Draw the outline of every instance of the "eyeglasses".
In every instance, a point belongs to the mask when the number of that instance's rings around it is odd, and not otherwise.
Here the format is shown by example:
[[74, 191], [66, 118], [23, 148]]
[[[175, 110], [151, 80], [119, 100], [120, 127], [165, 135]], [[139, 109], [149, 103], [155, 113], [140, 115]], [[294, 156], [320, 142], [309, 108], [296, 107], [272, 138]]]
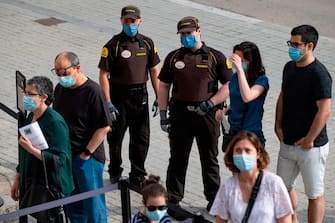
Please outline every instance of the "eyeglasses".
[[300, 42], [295, 42], [287, 41], [287, 45], [290, 47], [292, 47], [297, 48], [302, 45], [306, 45], [306, 43], [302, 42], [298, 43]]
[[70, 65], [70, 66], [65, 68], [55, 69], [56, 68], [51, 69], [51, 71], [54, 75], [61, 76], [67, 76], [66, 72], [67, 70], [68, 69], [69, 69], [76, 66], [77, 65]]
[[164, 210], [168, 209], [167, 208], [167, 205], [156, 206], [150, 205], [152, 206], [147, 206], [147, 209], [150, 211], [156, 211], [157, 209], [161, 211]]
[[37, 96], [41, 96], [41, 94], [36, 93], [32, 93], [23, 91], [23, 94], [30, 97]]
[[182, 36], [189, 35], [193, 34], [191, 33], [193, 32], [180, 32], [179, 34]]

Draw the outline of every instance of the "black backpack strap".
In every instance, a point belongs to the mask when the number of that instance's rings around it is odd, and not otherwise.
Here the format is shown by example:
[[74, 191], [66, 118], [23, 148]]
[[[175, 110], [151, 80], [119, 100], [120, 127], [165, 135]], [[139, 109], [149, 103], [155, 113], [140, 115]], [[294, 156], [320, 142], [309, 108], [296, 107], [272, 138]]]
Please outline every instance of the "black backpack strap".
[[247, 208], [244, 216], [242, 220], [242, 223], [247, 223], [255, 201], [259, 190], [260, 188], [261, 183], [263, 175], [263, 171], [261, 170], [260, 170], [254, 186], [253, 187], [250, 199], [249, 200]]

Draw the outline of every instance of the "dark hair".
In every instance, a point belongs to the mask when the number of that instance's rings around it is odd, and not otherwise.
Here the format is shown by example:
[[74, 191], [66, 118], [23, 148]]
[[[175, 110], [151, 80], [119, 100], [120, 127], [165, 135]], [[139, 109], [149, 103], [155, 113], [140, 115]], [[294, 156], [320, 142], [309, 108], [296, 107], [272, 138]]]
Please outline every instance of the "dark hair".
[[143, 183], [142, 196], [143, 200], [143, 203], [145, 206], [149, 197], [157, 197], [164, 196], [167, 202], [168, 198], [168, 195], [166, 190], [160, 183], [160, 177], [158, 176], [153, 175], [149, 175], [148, 179], [146, 179]]
[[56, 56], [55, 61], [61, 56], [63, 56], [70, 62], [72, 66], [76, 66], [80, 64], [79, 58], [75, 53], [67, 51], [60, 53]]
[[258, 49], [257, 45], [251, 42], [247, 41], [246, 41], [239, 44], [235, 45], [233, 49], [233, 53], [235, 53], [235, 51], [241, 51], [243, 55], [244, 58], [249, 61], [249, 65], [247, 79], [249, 86], [251, 86], [259, 76], [264, 75], [265, 75], [265, 69], [263, 65], [259, 49]]
[[42, 96], [45, 95], [49, 96], [48, 97], [45, 102], [45, 104], [49, 106], [53, 101], [53, 84], [51, 80], [47, 77], [43, 76], [34, 76], [34, 77], [30, 79], [27, 81], [27, 85], [30, 85], [36, 88], [38, 94]]
[[234, 147], [237, 143], [238, 142], [245, 139], [252, 143], [256, 149], [258, 154], [259, 154], [259, 158], [257, 160], [257, 167], [260, 169], [265, 169], [268, 165], [270, 161], [269, 156], [266, 150], [265, 150], [264, 146], [255, 134], [251, 132], [243, 130], [243, 131], [238, 132], [232, 139], [228, 145], [224, 156], [224, 161], [226, 166], [233, 172], [240, 172], [240, 170], [234, 165], [233, 158]]
[[313, 44], [313, 50], [314, 50], [317, 44], [318, 40], [318, 32], [313, 26], [309, 25], [299, 25], [301, 26], [294, 27], [291, 32], [292, 37], [293, 36], [297, 35], [301, 35], [301, 40], [306, 44], [310, 42], [314, 43]]

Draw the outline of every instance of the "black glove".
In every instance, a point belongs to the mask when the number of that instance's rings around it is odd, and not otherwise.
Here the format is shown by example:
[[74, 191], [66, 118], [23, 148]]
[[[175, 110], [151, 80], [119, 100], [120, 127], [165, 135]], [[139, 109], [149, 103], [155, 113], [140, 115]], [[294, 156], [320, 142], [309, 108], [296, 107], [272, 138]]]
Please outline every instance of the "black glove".
[[159, 109], [158, 106], [158, 99], [156, 95], [155, 101], [153, 103], [152, 107], [153, 117], [156, 117], [158, 114]]
[[209, 110], [213, 108], [214, 106], [213, 102], [210, 99], [206, 101], [200, 103], [198, 107], [195, 108], [195, 112], [199, 115], [203, 115], [202, 116], [206, 114]]
[[160, 120], [161, 118], [160, 122], [161, 128], [164, 132], [169, 132], [171, 125], [170, 121], [167, 117], [167, 111], [165, 110], [161, 110], [160, 113]]
[[120, 115], [118, 110], [117, 109], [112, 103], [113, 102], [108, 102], [108, 106], [111, 120], [113, 121], [111, 122], [117, 121], [117, 119], [119, 116]]

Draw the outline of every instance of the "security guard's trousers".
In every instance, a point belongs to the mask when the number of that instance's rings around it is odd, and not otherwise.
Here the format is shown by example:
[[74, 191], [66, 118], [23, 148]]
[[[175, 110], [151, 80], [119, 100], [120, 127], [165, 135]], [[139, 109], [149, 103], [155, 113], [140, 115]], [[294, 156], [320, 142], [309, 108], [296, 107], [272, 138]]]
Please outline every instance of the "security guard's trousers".
[[122, 142], [126, 131], [129, 127], [129, 157], [131, 165], [131, 171], [129, 174], [129, 178], [143, 180], [145, 175], [147, 175], [144, 165], [147, 155], [149, 144], [149, 137], [150, 133], [149, 124], [148, 95], [145, 83], [144, 85], [131, 87], [116, 87], [112, 88], [111, 101], [118, 110], [120, 114], [116, 122], [113, 122], [112, 131], [107, 136], [109, 144], [109, 152], [110, 156], [109, 173], [111, 177], [117, 177], [121, 176], [123, 168], [121, 167], [122, 161], [122, 151], [121, 153]]
[[168, 193], [171, 197], [170, 201], [174, 203], [182, 200], [184, 196], [185, 180], [189, 157], [194, 138], [196, 139], [200, 158], [203, 183], [204, 185], [204, 192], [206, 199], [210, 202], [214, 200], [220, 185], [219, 165], [217, 160], [218, 150], [219, 124], [215, 119], [215, 111], [212, 110], [202, 117], [193, 111], [192, 106], [188, 106], [181, 104], [174, 104], [170, 106], [171, 130], [169, 134], [170, 142], [170, 155], [166, 184]]

